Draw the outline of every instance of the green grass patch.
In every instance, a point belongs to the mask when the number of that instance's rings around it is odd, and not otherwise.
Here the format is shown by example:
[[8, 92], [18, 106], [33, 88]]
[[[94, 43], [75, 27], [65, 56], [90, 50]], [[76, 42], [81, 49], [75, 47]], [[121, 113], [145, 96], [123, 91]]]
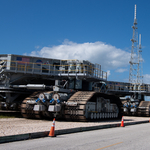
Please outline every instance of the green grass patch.
[[23, 118], [20, 112], [12, 112], [14, 113], [10, 112], [8, 113], [4, 112], [2, 112], [4, 113], [0, 112], [0, 119], [5, 118]]

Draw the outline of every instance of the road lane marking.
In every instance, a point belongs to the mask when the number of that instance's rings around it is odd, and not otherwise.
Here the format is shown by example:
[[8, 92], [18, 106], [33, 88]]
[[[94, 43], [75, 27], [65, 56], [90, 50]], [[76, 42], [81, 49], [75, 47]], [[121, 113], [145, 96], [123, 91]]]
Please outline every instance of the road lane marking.
[[120, 143], [116, 143], [108, 146], [106, 146], [95, 150], [102, 150], [102, 149], [110, 147], [116, 145], [123, 143], [124, 142], [118, 142]]

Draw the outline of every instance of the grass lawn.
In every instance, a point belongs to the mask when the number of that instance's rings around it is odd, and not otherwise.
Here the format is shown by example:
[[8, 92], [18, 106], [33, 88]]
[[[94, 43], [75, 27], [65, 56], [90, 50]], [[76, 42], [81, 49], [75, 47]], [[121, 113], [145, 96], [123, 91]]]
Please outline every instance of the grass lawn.
[[0, 119], [3, 118], [22, 118], [22, 116], [20, 112], [1, 112], [1, 109], [0, 111]]

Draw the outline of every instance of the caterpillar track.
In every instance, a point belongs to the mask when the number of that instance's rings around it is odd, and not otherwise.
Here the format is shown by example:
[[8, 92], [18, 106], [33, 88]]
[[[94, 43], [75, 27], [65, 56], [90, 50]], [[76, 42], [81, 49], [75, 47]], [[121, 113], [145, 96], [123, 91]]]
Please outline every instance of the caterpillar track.
[[118, 101], [118, 98], [112, 95], [109, 95], [103, 94], [99, 92], [94, 92], [78, 91], [80, 92], [76, 92], [68, 101], [69, 102], [77, 102], [77, 107], [67, 106], [65, 108], [65, 118], [66, 120], [77, 121], [87, 121], [92, 119], [93, 120], [100, 120], [106, 118], [104, 119], [109, 118], [119, 118], [117, 117], [121, 118], [122, 114], [122, 110], [120, 109], [119, 110], [119, 112], [117, 116], [107, 117], [109, 116], [107, 115], [111, 113], [105, 113], [104, 112], [102, 113], [94, 112], [95, 118], [93, 115], [93, 118], [86, 118], [85, 111], [87, 102], [94, 102], [97, 97], [101, 97], [109, 99], [111, 99], [111, 102], [116, 103], [118, 107], [118, 108], [121, 108], [121, 101]]
[[150, 102], [148, 101], [141, 101], [138, 108], [138, 115], [141, 116], [150, 116]]
[[[28, 104], [28, 101], [36, 101], [36, 100], [41, 92], [44, 92], [42, 91], [37, 91], [35, 92], [28, 97], [24, 99], [21, 105], [21, 113], [24, 118], [33, 119], [42, 119], [44, 117], [48, 117], [46, 116], [50, 117], [50, 115], [45, 112], [35, 111], [33, 110], [34, 106], [34, 104], [32, 105], [33, 104]], [[46, 92], [48, 93], [52, 93], [54, 91], [48, 91], [50, 92]]]
[[85, 106], [87, 102], [88, 101], [89, 101], [92, 96], [93, 96], [95, 92], [88, 92], [78, 91], [80, 92], [76, 92], [68, 101], [69, 102], [77, 102], [78, 106], [76, 107], [69, 107], [69, 106], [65, 108], [65, 119], [68, 120], [72, 120], [85, 121], [87, 120], [84, 114], [85, 112]]
[[23, 101], [21, 105], [21, 113], [24, 118], [36, 118], [40, 119], [41, 117], [40, 116], [40, 112], [37, 112], [33, 111], [33, 109], [34, 105], [29, 105], [28, 106], [27, 101], [31, 100], [35, 101], [38, 97], [38, 94], [42, 92], [41, 91], [37, 91], [35, 92], [31, 95], [23, 100]]
[[[61, 104], [61, 108], [59, 112], [58, 111], [50, 112], [48, 110], [48, 106], [46, 107], [45, 111], [34, 111], [34, 104], [36, 103], [29, 103], [38, 99], [38, 95], [42, 94], [40, 93], [45, 93], [45, 95], [56, 94], [56, 92], [51, 91], [47, 92], [45, 91], [43, 92], [39, 91], [34, 93], [33, 94], [25, 99], [22, 103], [21, 108], [21, 112], [24, 118], [32, 118], [41, 119], [46, 117], [47, 118], [52, 118], [54, 117], [67, 120], [70, 121], [81, 121], [98, 120], [110, 118], [117, 118], [122, 116], [122, 112], [120, 108], [121, 108], [121, 103], [118, 98], [118, 97], [111, 95], [107, 95], [99, 92], [89, 91], [79, 91], [75, 93], [66, 101], [59, 104], [59, 107]], [[96, 103], [96, 101], [98, 98], [102, 99], [101, 103], [99, 103], [100, 106], [102, 102], [103, 103], [108, 106], [108, 103], [105, 102], [109, 100], [109, 106], [110, 104], [112, 105], [116, 107], [117, 107], [118, 111], [117, 112], [113, 110], [111, 111], [104, 109], [104, 108], [99, 111], [96, 107], [97, 107], [98, 103]], [[54, 103], [49, 105], [49, 106], [53, 107], [57, 106], [58, 108], [58, 104], [53, 102]], [[71, 104], [74, 103], [77, 105], [68, 105], [66, 104]], [[92, 104], [95, 107], [91, 107]], [[103, 107], [107, 107], [105, 106], [103, 105]], [[56, 114], [58, 115], [53, 115]]]

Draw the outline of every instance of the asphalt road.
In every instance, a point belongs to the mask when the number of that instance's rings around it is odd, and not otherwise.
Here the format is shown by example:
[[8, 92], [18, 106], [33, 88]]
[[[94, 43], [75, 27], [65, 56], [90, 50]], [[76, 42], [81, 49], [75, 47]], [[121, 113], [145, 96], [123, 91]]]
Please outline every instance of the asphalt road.
[[18, 150], [16, 149], [25, 150], [31, 150], [29, 149], [36, 150], [87, 150], [100, 150], [102, 149], [111, 150], [115, 149], [120, 150], [135, 150], [133, 149], [140, 150], [146, 150], [150, 149], [150, 123], [146, 123], [144, 124], [134, 125], [130, 126], [113, 128], [90, 131], [71, 134], [60, 135], [56, 137], [50, 138], [52, 137], [41, 138], [37, 139], [29, 140], [14, 142], [10, 143], [0, 144], [0, 150]]

